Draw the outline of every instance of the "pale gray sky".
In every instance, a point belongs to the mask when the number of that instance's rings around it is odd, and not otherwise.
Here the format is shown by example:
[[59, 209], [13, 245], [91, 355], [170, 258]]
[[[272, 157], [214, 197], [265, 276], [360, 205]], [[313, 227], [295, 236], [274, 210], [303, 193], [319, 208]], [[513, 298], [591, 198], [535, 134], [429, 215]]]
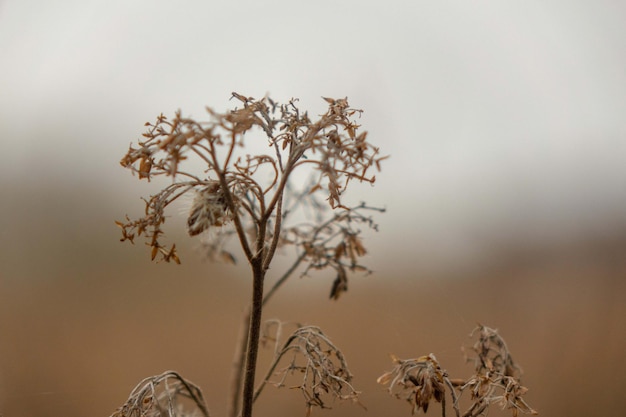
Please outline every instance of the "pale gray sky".
[[116, 163], [131, 142], [139, 137], [145, 123], [161, 112], [172, 114], [177, 108], [200, 117], [205, 104], [224, 111], [232, 90], [256, 97], [269, 93], [279, 101], [298, 96], [303, 106], [318, 114], [325, 106], [319, 96], [349, 97], [352, 106], [364, 109], [363, 126], [384, 152], [391, 155], [376, 185], [362, 197], [388, 209], [381, 234], [423, 243], [432, 254], [472, 247], [495, 234], [526, 233], [530, 239], [557, 238], [590, 230], [607, 232], [616, 224], [612, 219], [626, 220], [626, 2], [616, 1], [469, 1], [294, 1], [187, 1], [5, 0], [0, 3], [0, 138], [3, 147], [0, 175], [39, 181], [97, 180], [111, 185], [133, 181]]

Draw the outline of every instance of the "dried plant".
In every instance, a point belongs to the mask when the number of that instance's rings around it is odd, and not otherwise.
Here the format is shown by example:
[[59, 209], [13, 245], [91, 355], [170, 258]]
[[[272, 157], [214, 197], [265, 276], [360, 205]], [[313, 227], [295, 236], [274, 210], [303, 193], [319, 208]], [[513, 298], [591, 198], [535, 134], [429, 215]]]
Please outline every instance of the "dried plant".
[[[143, 217], [115, 222], [122, 230], [122, 241], [131, 241], [142, 236], [149, 247], [152, 260], [181, 263], [176, 246], [163, 243], [166, 208], [186, 194], [191, 203], [187, 219], [187, 231], [190, 236], [202, 235], [207, 256], [235, 263], [236, 258], [228, 243], [235, 237], [252, 272], [252, 299], [243, 319], [241, 336], [235, 353], [229, 409], [229, 417], [250, 417], [255, 396], [254, 386], [263, 306], [282, 284], [300, 268], [303, 274], [331, 268], [336, 274], [329, 296], [335, 300], [348, 289], [348, 272], [370, 272], [358, 259], [367, 253], [362, 241], [360, 226], [377, 229], [368, 213], [384, 210], [361, 204], [349, 208], [344, 202], [344, 193], [352, 181], [375, 183], [372, 169], [380, 170], [381, 157], [377, 148], [371, 145], [355, 120], [362, 112], [350, 107], [347, 99], [324, 98], [329, 109], [315, 121], [298, 109], [296, 99], [280, 105], [267, 97], [260, 100], [232, 93], [241, 106], [223, 114], [207, 108], [209, 120], [204, 122], [184, 117], [179, 111], [172, 120], [160, 114], [155, 123], [145, 123], [148, 129], [136, 146], [131, 145], [120, 164], [147, 182], [159, 177], [169, 177], [172, 181], [156, 194], [144, 200], [145, 208]], [[350, 375], [341, 354], [319, 330], [304, 328], [291, 337], [284, 353], [298, 351], [318, 365], [305, 366], [309, 379], [301, 384], [309, 409], [314, 405], [322, 406], [319, 390], [325, 390], [339, 398], [352, 398], [357, 395], [349, 383]], [[276, 253], [290, 247], [295, 248], [295, 260], [266, 292], [264, 288], [266, 274]], [[252, 155], [244, 152], [252, 140], [267, 147], [268, 152]], [[341, 365], [336, 370], [326, 350], [319, 350], [324, 342]], [[191, 160], [199, 161], [202, 166], [200, 173], [194, 172]]]
[[[141, 179], [170, 178], [170, 182], [157, 193], [146, 199], [143, 217], [116, 222], [122, 231], [122, 241], [146, 240], [152, 260], [181, 263], [176, 244], [163, 244], [167, 208], [185, 195], [191, 201], [186, 223], [188, 235], [201, 237], [207, 256], [234, 264], [237, 258], [230, 246], [237, 243], [251, 271], [251, 301], [243, 315], [240, 336], [235, 347], [228, 408], [228, 417], [251, 417], [254, 403], [266, 385], [283, 386], [299, 389], [304, 397], [307, 417], [315, 407], [328, 408], [333, 400], [350, 400], [360, 404], [344, 355], [318, 327], [301, 325], [282, 342], [283, 325], [276, 321], [268, 322], [267, 330], [261, 339], [262, 308], [297, 270], [304, 276], [322, 270], [332, 270], [335, 277], [330, 290], [330, 298], [336, 300], [348, 290], [348, 274], [371, 272], [360, 260], [367, 253], [361, 234], [361, 228], [378, 229], [371, 215], [385, 210], [362, 203], [355, 205], [344, 202], [345, 192], [352, 181], [375, 183], [371, 170], [379, 170], [383, 159], [356, 122], [362, 111], [350, 107], [347, 100], [324, 98], [329, 109], [315, 121], [298, 109], [296, 99], [280, 105], [267, 97], [260, 100], [232, 93], [241, 106], [221, 114], [207, 107], [209, 121], [201, 122], [178, 113], [170, 120], [161, 114], [154, 123], [145, 123], [148, 129], [136, 146], [131, 145], [120, 164]], [[479, 338], [472, 349], [475, 374], [467, 379], [450, 379], [433, 354], [405, 360], [393, 356], [394, 368], [380, 377], [377, 382], [388, 386], [391, 394], [411, 403], [413, 413], [428, 410], [431, 402], [440, 402], [445, 417], [447, 391], [456, 417], [475, 417], [486, 414], [492, 403], [510, 409], [515, 417], [520, 412], [535, 414], [522, 397], [526, 391], [519, 379], [521, 371], [513, 361], [506, 345], [495, 330], [479, 325], [475, 331]], [[200, 389], [173, 371], [143, 380], [132, 393], [129, 399], [112, 417], [209, 416]], [[259, 385], [254, 387], [260, 341], [274, 344], [274, 357]], [[266, 275], [275, 256], [293, 249], [293, 262], [266, 287]], [[463, 414], [460, 410], [460, 399], [466, 391], [470, 393], [470, 404]], [[268, 151], [252, 155], [245, 152], [256, 144], [265, 145]]]
[[192, 383], [173, 371], [167, 371], [160, 375], [144, 379], [134, 388], [125, 404], [113, 413], [111, 417], [154, 417], [167, 416], [204, 417], [209, 417], [209, 412], [200, 389]]
[[[442, 403], [442, 415], [445, 417], [446, 409], [446, 388], [452, 400], [452, 407], [457, 417], [475, 417], [486, 414], [490, 405], [498, 404], [504, 409], [510, 409], [513, 416], [517, 417], [520, 412], [534, 415], [538, 413], [530, 407], [522, 397], [528, 390], [520, 384], [521, 370], [514, 362], [504, 341], [495, 330], [479, 324], [472, 334], [478, 333], [478, 339], [472, 348], [476, 356], [467, 359], [475, 364], [475, 374], [468, 379], [451, 379], [441, 367], [433, 354], [413, 359], [401, 359], [392, 355], [395, 367], [378, 378], [378, 383], [389, 386], [388, 391], [395, 397], [408, 401], [412, 407], [412, 412], [427, 411], [432, 401]], [[459, 404], [461, 395], [466, 391], [470, 391], [471, 403], [465, 412], [461, 413]]]
[[[281, 346], [280, 340], [283, 324], [277, 321], [268, 321], [263, 339], [264, 344], [270, 342], [274, 344], [275, 350], [274, 358], [265, 377], [255, 392], [255, 398], [259, 396], [266, 384], [272, 384], [277, 387], [285, 387], [289, 376], [297, 375], [299, 380], [295, 385], [290, 387], [301, 391], [305, 399], [307, 412], [306, 416], [310, 415], [313, 407], [330, 408], [328, 404], [329, 399], [351, 400], [358, 403], [358, 393], [350, 383], [353, 378], [343, 354], [323, 332], [317, 326], [299, 326]], [[287, 357], [287, 365], [277, 370], [278, 366]], [[275, 334], [271, 334], [270, 327], [276, 327]], [[278, 377], [277, 381], [272, 382], [272, 377]]]

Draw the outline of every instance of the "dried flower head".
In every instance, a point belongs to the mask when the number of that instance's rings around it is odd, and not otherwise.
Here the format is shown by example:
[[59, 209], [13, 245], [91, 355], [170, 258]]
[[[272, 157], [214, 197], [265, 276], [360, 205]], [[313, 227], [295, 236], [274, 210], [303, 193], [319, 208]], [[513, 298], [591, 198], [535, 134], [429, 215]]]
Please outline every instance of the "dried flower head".
[[[471, 359], [475, 365], [475, 374], [468, 379], [449, 379], [447, 372], [441, 369], [440, 365], [432, 354], [415, 359], [400, 359], [393, 355], [394, 368], [378, 378], [377, 382], [383, 385], [389, 385], [388, 390], [391, 394], [410, 403], [414, 413], [420, 410], [426, 412], [432, 400], [442, 403], [442, 413], [445, 417], [445, 395], [447, 390], [452, 399], [452, 407], [457, 417], [475, 417], [486, 415], [491, 404], [498, 404], [504, 409], [510, 409], [513, 417], [517, 417], [519, 413], [538, 414], [525, 401], [522, 397], [527, 391], [520, 381], [521, 370], [513, 361], [504, 341], [495, 330], [479, 324], [472, 334], [479, 333], [479, 339], [472, 347], [477, 356]], [[465, 391], [470, 391], [470, 404], [463, 414], [460, 410], [460, 397]]]
[[209, 412], [201, 391], [197, 386], [182, 377], [174, 371], [167, 371], [162, 374], [144, 379], [134, 388], [125, 404], [116, 410], [110, 417], [161, 417], [170, 416], [209, 417]]
[[[300, 390], [304, 397], [307, 410], [306, 416], [310, 415], [314, 407], [325, 408], [330, 408], [329, 402], [333, 400], [349, 400], [360, 404], [358, 400], [359, 392], [350, 384], [353, 377], [349, 370], [344, 356], [337, 346], [316, 326], [301, 326], [294, 331], [281, 346], [280, 340], [283, 324], [277, 321], [269, 321], [266, 326], [264, 341], [271, 340], [275, 345], [275, 357], [263, 382], [257, 390], [255, 397], [259, 395], [266, 384], [272, 384], [278, 387], [284, 387], [291, 381], [290, 377], [297, 375], [295, 385], [290, 385], [291, 388]], [[270, 334], [271, 327], [276, 329], [276, 335]], [[282, 369], [278, 366], [286, 361]], [[272, 376], [277, 379], [271, 382]]]
[[198, 235], [212, 226], [219, 227], [225, 223], [232, 217], [228, 215], [228, 208], [219, 182], [214, 181], [209, 185], [195, 192], [188, 219], [187, 220], [188, 232], [190, 236]]
[[473, 401], [470, 415], [481, 415], [490, 404], [499, 404], [504, 409], [510, 409], [513, 416], [517, 417], [520, 412], [527, 414], [539, 414], [530, 407], [522, 397], [529, 390], [521, 384], [521, 379], [522, 370], [514, 361], [504, 340], [495, 329], [479, 324], [470, 335], [478, 334], [478, 339], [472, 347], [475, 356], [465, 360], [475, 363], [475, 375], [468, 379], [466, 383], [458, 388], [461, 393], [465, 390], [469, 390]]
[[[116, 222], [122, 229], [122, 240], [134, 241], [135, 237], [144, 235], [152, 249], [153, 260], [160, 253], [163, 260], [178, 260], [173, 248], [161, 244], [166, 208], [181, 196], [194, 192], [193, 203], [187, 221], [189, 235], [195, 236], [212, 227], [218, 228], [226, 224], [232, 224], [247, 259], [262, 255], [267, 266], [277, 246], [281, 245], [280, 236], [288, 217], [298, 205], [313, 201], [317, 193], [325, 194], [329, 207], [347, 209], [342, 198], [351, 180], [375, 183], [375, 176], [371, 174], [372, 169], [380, 169], [380, 162], [385, 158], [378, 155], [379, 150], [366, 140], [367, 132], [358, 132], [359, 125], [354, 120], [362, 111], [350, 108], [347, 99], [325, 99], [329, 110], [314, 122], [296, 106], [297, 99], [281, 105], [267, 97], [260, 100], [233, 93], [242, 106], [222, 114], [208, 108], [209, 121], [203, 122], [183, 117], [179, 111], [172, 120], [161, 114], [154, 123], [146, 123], [148, 129], [136, 146], [131, 146], [120, 162], [122, 166], [137, 174], [139, 179], [151, 180], [158, 177], [171, 177], [174, 181], [146, 201], [145, 216], [139, 219]], [[247, 141], [265, 136], [268, 154], [251, 155], [241, 152]], [[346, 242], [346, 252], [353, 259], [366, 252], [356, 236]], [[313, 181], [306, 185], [295, 186], [289, 181], [294, 172], [305, 170]], [[200, 160], [205, 166], [201, 174], [188, 171], [185, 166], [192, 159]], [[283, 207], [292, 192], [313, 196], [294, 203], [292, 207]]]
[[434, 355], [430, 354], [416, 359], [408, 359], [404, 360], [392, 355], [392, 360], [395, 364], [394, 368], [377, 379], [377, 382], [383, 385], [389, 384], [389, 392], [397, 398], [408, 401], [412, 407], [412, 413], [416, 413], [421, 409], [425, 412], [427, 412], [430, 402], [435, 401], [441, 403], [445, 400], [445, 393], [444, 378], [448, 376], [441, 368]]

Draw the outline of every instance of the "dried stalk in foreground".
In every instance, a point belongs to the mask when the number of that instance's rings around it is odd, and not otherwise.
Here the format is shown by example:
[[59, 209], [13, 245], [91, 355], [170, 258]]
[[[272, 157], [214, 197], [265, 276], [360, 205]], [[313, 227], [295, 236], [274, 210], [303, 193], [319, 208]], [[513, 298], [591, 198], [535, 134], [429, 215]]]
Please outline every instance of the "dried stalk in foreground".
[[167, 371], [160, 375], [147, 378], [142, 381], [134, 388], [125, 404], [113, 413], [110, 417], [170, 417], [174, 416], [197, 417], [209, 417], [209, 412], [201, 391], [197, 386], [182, 377], [174, 371]]
[[[255, 392], [255, 401], [267, 384], [271, 384], [277, 387], [285, 387], [289, 376], [301, 375], [301, 381], [290, 388], [300, 390], [305, 398], [307, 413], [307, 417], [311, 414], [313, 407], [330, 408], [328, 404], [329, 399], [350, 400], [359, 404], [358, 393], [351, 384], [352, 377], [345, 359], [342, 353], [322, 331], [317, 326], [302, 326], [297, 328], [280, 347], [280, 340], [283, 324], [276, 321], [269, 321], [267, 327], [274, 325], [277, 333], [271, 337], [267, 328], [263, 341], [274, 342], [275, 350], [274, 358], [265, 377]], [[279, 364], [285, 357], [289, 358], [287, 365], [277, 370]], [[277, 381], [270, 381], [273, 376], [279, 377]]]
[[[329, 109], [314, 122], [298, 109], [296, 99], [281, 105], [267, 97], [260, 100], [233, 93], [242, 107], [222, 114], [208, 108], [209, 121], [203, 122], [183, 117], [179, 111], [172, 120], [160, 114], [155, 123], [146, 123], [148, 130], [136, 147], [131, 146], [120, 164], [147, 182], [158, 177], [169, 177], [172, 181], [155, 195], [145, 199], [145, 213], [141, 218], [115, 222], [122, 230], [122, 241], [134, 242], [136, 237], [144, 237], [151, 250], [151, 258], [181, 263], [175, 244], [170, 246], [162, 244], [167, 207], [185, 195], [193, 197], [186, 224], [189, 236], [203, 235], [207, 242], [205, 247], [211, 257], [234, 262], [236, 257], [227, 249], [229, 240], [236, 239], [251, 270], [252, 297], [243, 321], [247, 329], [240, 340], [245, 347], [236, 349], [229, 417], [251, 417], [263, 304], [302, 262], [306, 266], [305, 272], [330, 268], [337, 274], [331, 290], [331, 298], [336, 299], [347, 290], [347, 271], [369, 271], [357, 261], [366, 251], [355, 225], [373, 222], [361, 213], [371, 209], [363, 204], [351, 209], [344, 205], [343, 196], [351, 181], [375, 183], [374, 169], [379, 170], [383, 158], [367, 140], [367, 132], [360, 132], [355, 119], [362, 111], [350, 107], [347, 99], [324, 98]], [[297, 256], [295, 263], [266, 294], [264, 288], [266, 274], [277, 251], [289, 246], [296, 246]], [[261, 138], [269, 152], [252, 155], [241, 150], [251, 140]], [[308, 211], [316, 214], [316, 222], [306, 223], [293, 214]], [[321, 216], [323, 206], [341, 212], [324, 223]], [[295, 185], [293, 178], [295, 172], [303, 172], [310, 181]], [[190, 158], [204, 165], [199, 173], [188, 169]], [[320, 204], [319, 195], [325, 196], [327, 204]]]
[[[510, 409], [513, 417], [517, 417], [519, 412], [536, 415], [537, 411], [533, 410], [522, 397], [527, 392], [527, 388], [523, 387], [520, 380], [521, 370], [514, 362], [504, 341], [495, 330], [479, 324], [472, 334], [479, 333], [479, 338], [472, 348], [476, 356], [467, 359], [475, 364], [475, 374], [467, 380], [449, 378], [448, 373], [442, 369], [433, 354], [413, 359], [404, 360], [392, 355], [392, 359], [395, 365], [393, 369], [379, 377], [377, 382], [384, 385], [389, 385], [388, 392], [397, 398], [405, 400], [411, 404], [413, 414], [422, 410], [426, 413], [432, 401], [442, 403], [442, 415], [445, 417], [446, 409], [446, 388], [452, 399], [452, 407], [457, 417], [475, 417], [487, 414], [490, 405], [497, 404], [503, 409]], [[465, 391], [470, 391], [471, 403], [465, 412], [461, 413], [459, 404], [460, 398]]]

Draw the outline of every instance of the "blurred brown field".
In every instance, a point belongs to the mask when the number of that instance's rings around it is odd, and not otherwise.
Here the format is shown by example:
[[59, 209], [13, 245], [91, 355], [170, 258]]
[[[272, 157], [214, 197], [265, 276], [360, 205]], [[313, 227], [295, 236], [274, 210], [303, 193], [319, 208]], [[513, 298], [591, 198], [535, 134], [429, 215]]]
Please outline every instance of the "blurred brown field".
[[[250, 294], [245, 266], [234, 267], [204, 262], [189, 238], [178, 238], [183, 265], [151, 264], [146, 247], [119, 243], [119, 231], [113, 224], [138, 197], [86, 186], [54, 187], [47, 184], [39, 186], [3, 186], [0, 298], [0, 414], [5, 417], [107, 416], [120, 406], [138, 381], [172, 368], [202, 387], [213, 417], [224, 416], [232, 352], [242, 311]], [[264, 317], [318, 325], [341, 347], [349, 362], [366, 411], [357, 405], [335, 403], [332, 410], [314, 410], [314, 416], [409, 416], [411, 407], [392, 398], [374, 380], [391, 367], [390, 352], [404, 358], [433, 353], [453, 377], [468, 377], [472, 368], [464, 363], [461, 346], [471, 346], [469, 334], [477, 322], [499, 329], [516, 361], [523, 366], [528, 402], [544, 416], [622, 416], [626, 407], [626, 336], [626, 229], [616, 225], [614, 234], [584, 238], [549, 248], [505, 242], [494, 248], [488, 261], [465, 267], [428, 268], [413, 258], [394, 265], [384, 253], [371, 253], [372, 276], [351, 276], [349, 292], [336, 302], [327, 299], [333, 277], [319, 276], [292, 279], [267, 309]], [[259, 401], [256, 416], [286, 415], [305, 416], [299, 390], [267, 389]], [[368, 235], [369, 240], [397, 241], [382, 229], [378, 235]], [[511, 415], [494, 408], [489, 415]], [[432, 407], [428, 415], [440, 415], [439, 407]]]

